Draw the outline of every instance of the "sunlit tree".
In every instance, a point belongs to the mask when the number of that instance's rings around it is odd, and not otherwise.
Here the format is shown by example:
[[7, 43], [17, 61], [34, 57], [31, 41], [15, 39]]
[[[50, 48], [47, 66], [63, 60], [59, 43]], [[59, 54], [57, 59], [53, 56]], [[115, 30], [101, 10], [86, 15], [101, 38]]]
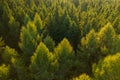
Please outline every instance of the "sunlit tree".
[[58, 62], [58, 68], [56, 73], [57, 79], [64, 80], [62, 79], [67, 79], [68, 77], [66, 76], [71, 76], [71, 71], [74, 61], [73, 60], [75, 55], [74, 54], [73, 48], [72, 47], [69, 42], [65, 37], [58, 45], [55, 49], [55, 54], [54, 52], [55, 56], [55, 57]]
[[106, 57], [102, 60], [100, 60], [98, 64], [94, 64], [93, 67], [93, 71], [94, 75], [97, 80], [119, 80], [120, 78], [119, 73], [120, 75], [120, 68], [119, 70], [120, 64], [119, 62], [120, 58], [120, 53], [116, 53], [118, 54], [110, 55]]
[[9, 66], [8, 66], [4, 64], [3, 64], [1, 65], [0, 66], [0, 79], [3, 80], [7, 80], [9, 76]]
[[22, 27], [20, 37], [20, 41], [19, 46], [20, 48], [23, 52], [23, 56], [25, 60], [25, 62], [26, 60], [28, 65], [30, 61], [30, 58], [33, 54], [37, 46], [37, 44], [38, 44], [40, 40], [40, 36], [39, 36], [35, 25], [33, 24], [35, 23], [29, 22], [26, 27], [24, 26]]
[[73, 80], [93, 80], [88, 76], [90, 75], [88, 75], [84, 73], [85, 74], [82, 74], [78, 77], [73, 78]]
[[40, 43], [37, 47], [37, 49], [36, 49], [34, 54], [33, 55], [31, 59], [30, 70], [34, 79], [36, 80], [43, 79], [41, 80], [52, 79], [53, 78], [52, 67], [53, 69], [52, 64], [53, 58], [53, 54], [49, 52], [48, 48], [46, 47], [44, 43], [40, 42]]

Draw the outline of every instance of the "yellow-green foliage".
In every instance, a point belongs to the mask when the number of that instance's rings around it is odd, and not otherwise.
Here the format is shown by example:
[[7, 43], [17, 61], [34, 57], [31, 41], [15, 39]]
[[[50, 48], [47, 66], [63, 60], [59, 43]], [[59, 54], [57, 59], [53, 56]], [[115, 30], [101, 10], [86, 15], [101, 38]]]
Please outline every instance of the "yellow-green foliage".
[[73, 62], [74, 64], [73, 60], [75, 55], [74, 54], [73, 48], [72, 47], [69, 42], [65, 37], [58, 45], [55, 49], [55, 50], [54, 54], [55, 52], [55, 57], [58, 63], [58, 66], [56, 74], [57, 72], [57, 79], [64, 80], [62, 79], [66, 79], [66, 76], [64, 75], [71, 74], [71, 71], [68, 70], [71, 69]]
[[89, 77], [90, 76], [86, 74], [82, 74], [78, 77], [73, 78], [73, 80], [93, 80]]
[[12, 58], [17, 58], [18, 57], [18, 53], [14, 50], [16, 49], [13, 49], [8, 46], [6, 46], [3, 54], [2, 55], [3, 61], [6, 63], [11, 63]]
[[37, 48], [31, 59], [30, 69], [32, 73], [34, 79], [39, 80], [40, 79], [44, 80], [49, 79], [51, 79], [53, 74], [51, 71], [52, 69], [52, 65], [51, 67], [53, 59], [53, 54], [49, 52], [48, 48], [46, 47], [44, 43], [40, 42], [40, 43]]
[[7, 80], [8, 79], [9, 71], [9, 66], [7, 66], [4, 64], [3, 63], [0, 67], [0, 79], [3, 80]]
[[117, 54], [106, 56], [108, 57], [104, 57], [106, 58], [100, 61], [99, 62], [96, 66], [96, 64], [93, 65], [93, 71], [94, 75], [97, 80], [119, 80], [120, 78], [120, 68], [119, 70], [120, 66], [120, 53], [117, 53]]

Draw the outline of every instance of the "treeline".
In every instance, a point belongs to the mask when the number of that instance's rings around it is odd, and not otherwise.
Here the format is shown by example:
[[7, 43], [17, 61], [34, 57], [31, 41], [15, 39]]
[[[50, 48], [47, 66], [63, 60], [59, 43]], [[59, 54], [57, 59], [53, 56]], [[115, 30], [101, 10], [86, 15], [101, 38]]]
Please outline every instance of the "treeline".
[[120, 64], [120, 0], [0, 0], [0, 80], [119, 80], [120, 78], [120, 68], [119, 70]]

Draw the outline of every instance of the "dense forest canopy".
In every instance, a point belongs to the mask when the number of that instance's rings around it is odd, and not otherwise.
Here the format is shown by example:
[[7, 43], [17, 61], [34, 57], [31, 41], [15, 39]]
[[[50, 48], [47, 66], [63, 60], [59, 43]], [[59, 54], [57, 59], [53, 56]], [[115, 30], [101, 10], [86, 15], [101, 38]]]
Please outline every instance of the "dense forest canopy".
[[120, 40], [120, 0], [0, 0], [0, 80], [120, 80]]

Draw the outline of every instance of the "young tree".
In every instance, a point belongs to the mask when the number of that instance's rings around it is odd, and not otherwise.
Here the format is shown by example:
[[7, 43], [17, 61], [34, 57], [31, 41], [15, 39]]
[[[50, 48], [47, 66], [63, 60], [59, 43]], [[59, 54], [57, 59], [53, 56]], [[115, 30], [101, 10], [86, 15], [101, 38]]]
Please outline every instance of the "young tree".
[[120, 78], [119, 73], [120, 75], [120, 68], [119, 70], [120, 64], [119, 60], [120, 62], [120, 53], [116, 53], [118, 54], [110, 55], [106, 57], [102, 60], [100, 60], [98, 64], [94, 64], [93, 67], [93, 71], [94, 75], [97, 80], [119, 80]]
[[9, 74], [9, 66], [8, 66], [4, 64], [3, 63], [0, 67], [0, 79], [2, 80], [6, 80], [10, 78], [8, 78]]
[[99, 52], [99, 48], [97, 36], [97, 34], [93, 29], [85, 36], [87, 37], [83, 37], [81, 40], [81, 47], [79, 44], [78, 49], [79, 49], [76, 54], [78, 56], [76, 56], [78, 60], [79, 62], [80, 60], [81, 66], [80, 67], [82, 68], [81, 72], [84, 72], [90, 74], [92, 73], [92, 65], [93, 63], [98, 61], [100, 56]]
[[105, 55], [107, 55], [109, 53], [110, 55], [111, 51], [110, 51], [113, 45], [113, 40], [114, 42], [115, 36], [116, 34], [114, 29], [110, 23], [109, 23], [106, 25], [102, 28], [101, 28], [99, 33], [98, 34], [100, 44], [99, 42], [99, 44], [101, 47], [101, 52]]
[[34, 23], [37, 28], [38, 33], [41, 34], [43, 29], [43, 25], [44, 26], [42, 21], [38, 13], [36, 13], [34, 19]]
[[58, 67], [56, 73], [56, 78], [62, 80], [66, 79], [70, 77], [71, 77], [72, 72], [71, 71], [71, 70], [73, 66], [74, 61], [73, 60], [75, 55], [74, 54], [73, 48], [72, 47], [69, 42], [65, 37], [58, 45], [55, 49], [55, 53], [54, 51], [55, 55], [55, 57], [58, 63]]
[[82, 74], [78, 77], [73, 78], [73, 80], [93, 80], [88, 76], [90, 75], [88, 75], [84, 73], [85, 74]]
[[11, 60], [14, 56], [15, 59], [18, 55], [18, 53], [14, 50], [16, 49], [13, 49], [8, 46], [6, 46], [4, 50], [4, 54], [3, 52], [2, 56], [4, 63], [9, 64], [11, 64]]
[[37, 46], [40, 41], [40, 37], [38, 33], [35, 25], [33, 24], [35, 23], [29, 22], [28, 23], [26, 27], [24, 26], [22, 27], [20, 36], [20, 40], [21, 40], [19, 44], [20, 49], [23, 51], [23, 56], [27, 65], [28, 64], [30, 63], [30, 58], [33, 54]]
[[37, 47], [37, 49], [36, 49], [34, 54], [33, 55], [31, 59], [30, 70], [32, 74], [32, 77], [36, 80], [43, 79], [41, 80], [46, 80], [50, 79], [51, 80], [53, 77], [53, 72], [51, 70], [53, 69], [52, 64], [53, 58], [53, 54], [49, 52], [48, 48], [46, 47], [44, 43], [40, 42], [40, 43]]
[[53, 52], [51, 51], [53, 51], [55, 46], [55, 42], [53, 40], [50, 36], [47, 36], [43, 41], [46, 46], [48, 47], [49, 51]]

